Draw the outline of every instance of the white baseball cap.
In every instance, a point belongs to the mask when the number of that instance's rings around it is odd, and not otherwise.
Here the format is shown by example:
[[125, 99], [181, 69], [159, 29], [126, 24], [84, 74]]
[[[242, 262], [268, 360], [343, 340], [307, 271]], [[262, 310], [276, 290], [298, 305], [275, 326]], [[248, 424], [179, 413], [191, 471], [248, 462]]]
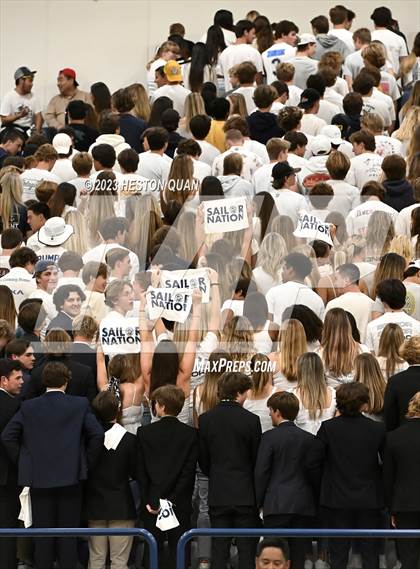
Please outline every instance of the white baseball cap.
[[318, 135], [312, 139], [309, 146], [311, 152], [314, 156], [321, 155], [325, 155], [330, 153], [331, 149], [331, 144], [330, 139], [326, 136], [322, 135]]
[[341, 137], [341, 131], [338, 126], [334, 125], [325, 125], [321, 130], [320, 134], [327, 137], [333, 145], [337, 146], [341, 145], [344, 141]]
[[40, 243], [50, 246], [59, 246], [65, 243], [74, 232], [73, 226], [65, 223], [64, 219], [60, 217], [52, 217], [46, 221], [44, 225], [38, 232], [38, 239]]
[[63, 133], [59, 133], [54, 136], [52, 141], [52, 145], [58, 154], [67, 154], [70, 150], [71, 145], [72, 147], [72, 140], [69, 135]]
[[297, 46], [304, 45], [311, 43], [316, 43], [316, 39], [314, 35], [309, 33], [304, 33], [300, 35], [298, 35], [298, 39]]

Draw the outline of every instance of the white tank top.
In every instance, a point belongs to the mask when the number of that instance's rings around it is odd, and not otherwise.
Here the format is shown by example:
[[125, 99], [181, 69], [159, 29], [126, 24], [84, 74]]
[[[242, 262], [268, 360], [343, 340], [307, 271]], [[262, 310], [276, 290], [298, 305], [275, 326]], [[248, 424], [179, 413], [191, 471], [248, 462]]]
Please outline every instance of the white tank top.
[[267, 320], [262, 330], [254, 333], [254, 345], [257, 353], [266, 354], [266, 355], [272, 352], [273, 343], [269, 333], [269, 327], [271, 321]]
[[277, 391], [277, 387], [273, 386], [269, 396], [263, 399], [246, 399], [244, 404], [244, 408], [249, 411], [255, 414], [259, 417], [263, 433], [272, 428], [273, 427], [270, 415], [269, 414], [269, 410], [267, 406], [267, 402], [270, 396]]

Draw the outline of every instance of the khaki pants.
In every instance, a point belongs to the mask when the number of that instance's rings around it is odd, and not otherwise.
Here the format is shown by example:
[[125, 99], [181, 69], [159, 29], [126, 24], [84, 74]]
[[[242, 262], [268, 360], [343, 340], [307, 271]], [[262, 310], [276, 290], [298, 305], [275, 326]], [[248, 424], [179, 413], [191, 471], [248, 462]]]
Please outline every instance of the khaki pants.
[[[91, 536], [89, 539], [89, 569], [105, 569], [108, 551], [108, 542], [110, 551], [111, 569], [127, 569], [127, 564], [132, 546], [133, 536]], [[134, 528], [134, 520], [89, 520], [89, 528]]]

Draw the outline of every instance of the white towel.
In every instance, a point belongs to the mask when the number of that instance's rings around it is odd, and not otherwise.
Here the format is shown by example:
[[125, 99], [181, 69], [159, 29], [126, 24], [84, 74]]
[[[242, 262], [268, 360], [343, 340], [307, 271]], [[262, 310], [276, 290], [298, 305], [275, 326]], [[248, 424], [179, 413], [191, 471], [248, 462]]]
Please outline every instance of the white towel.
[[104, 437], [104, 445], [107, 450], [116, 450], [123, 437], [127, 432], [125, 428], [120, 425], [121, 424], [115, 423], [112, 428], [105, 432]]
[[21, 508], [18, 519], [24, 522], [25, 529], [26, 528], [30, 527], [32, 524], [32, 513], [30, 491], [30, 487], [24, 487], [19, 497], [20, 499]]

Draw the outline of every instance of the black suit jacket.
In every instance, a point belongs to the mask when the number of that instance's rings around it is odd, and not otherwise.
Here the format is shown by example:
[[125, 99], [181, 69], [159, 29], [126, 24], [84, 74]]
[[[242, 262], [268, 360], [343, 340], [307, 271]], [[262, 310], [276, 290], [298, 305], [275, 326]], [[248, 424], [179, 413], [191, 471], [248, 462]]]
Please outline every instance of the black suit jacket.
[[264, 515], [293, 514], [312, 516], [316, 514], [319, 492], [319, 486], [324, 452], [322, 443], [311, 434], [299, 428], [292, 422], [287, 421], [263, 434], [259, 448], [255, 470], [255, 482], [257, 505], [263, 508]]
[[385, 440], [385, 428], [383, 424], [359, 414], [355, 416], [339, 416], [322, 423], [317, 436], [325, 445], [325, 460], [321, 488], [320, 505], [335, 509], [374, 509], [381, 508], [384, 502], [383, 497], [382, 472], [379, 463], [379, 456], [383, 451]]
[[47, 331], [59, 328], [65, 330], [70, 336], [73, 340], [73, 335], [72, 324], [73, 320], [66, 314], [60, 311], [55, 318], [52, 319], [48, 327]]
[[82, 342], [73, 342], [72, 347], [72, 351], [71, 360], [86, 366], [90, 368], [94, 377], [96, 382], [97, 374], [97, 364], [96, 351], [86, 344]]
[[[2, 434], [5, 427], [18, 410], [21, 402], [19, 397], [15, 397], [11, 396], [4, 391], [0, 389], [0, 435]], [[12, 463], [3, 445], [0, 440], [0, 485], [17, 484], [17, 474], [16, 465]]]
[[141, 497], [143, 508], [149, 503], [154, 509], [159, 507], [159, 498], [170, 500], [179, 510], [187, 511], [191, 510], [192, 493], [194, 488], [196, 468], [198, 456], [198, 443], [196, 430], [182, 423], [175, 417], [163, 417], [160, 421], [139, 428], [137, 432], [137, 479], [140, 487]]
[[50, 362], [61, 362], [68, 368], [71, 373], [71, 378], [67, 387], [66, 394], [85, 397], [91, 402], [97, 394], [96, 380], [90, 368], [73, 360], [73, 354], [68, 357], [52, 358], [44, 358], [41, 364], [32, 370], [31, 377], [26, 394], [26, 399], [36, 397], [45, 393], [45, 388], [42, 382], [42, 373], [45, 366]]
[[384, 479], [386, 503], [392, 512], [406, 512], [411, 511], [420, 512], [420, 419], [408, 419], [405, 424], [393, 431], [387, 434], [384, 459]]
[[384, 407], [384, 418], [386, 427], [388, 431], [396, 429], [406, 421], [405, 416], [407, 412], [409, 400], [413, 397], [416, 392], [420, 390], [420, 366], [411, 366], [406, 370], [401, 372], [393, 376], [388, 380], [385, 392]]
[[37, 398], [23, 402], [20, 409], [7, 425], [2, 434], [2, 441], [8, 455], [14, 462], [18, 462], [18, 485], [36, 488], [49, 488], [71, 486], [87, 478], [87, 468], [93, 465], [99, 454], [103, 443], [103, 430], [90, 410], [89, 403], [85, 398], [69, 396], [59, 391], [50, 391]]
[[[98, 460], [89, 472], [84, 494], [85, 498], [85, 518], [89, 520], [127, 520], [136, 518], [136, 512], [133, 497], [129, 483], [129, 478], [136, 478], [136, 437], [128, 431], [121, 440], [117, 448], [108, 450], [103, 446]], [[112, 423], [105, 426], [105, 431], [112, 427]]]
[[209, 478], [209, 506], [256, 506], [254, 484], [254, 471], [261, 434], [261, 424], [258, 416], [246, 410], [238, 403], [231, 401], [222, 401], [213, 409], [199, 416], [200, 457], [199, 462], [202, 470]]

